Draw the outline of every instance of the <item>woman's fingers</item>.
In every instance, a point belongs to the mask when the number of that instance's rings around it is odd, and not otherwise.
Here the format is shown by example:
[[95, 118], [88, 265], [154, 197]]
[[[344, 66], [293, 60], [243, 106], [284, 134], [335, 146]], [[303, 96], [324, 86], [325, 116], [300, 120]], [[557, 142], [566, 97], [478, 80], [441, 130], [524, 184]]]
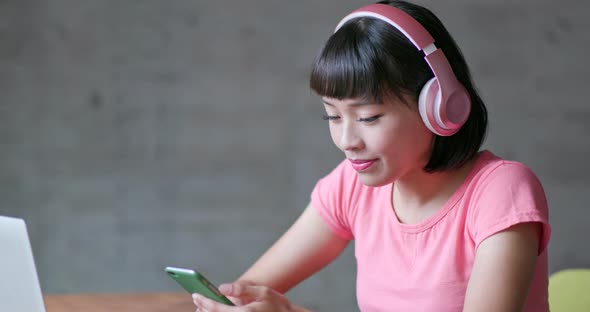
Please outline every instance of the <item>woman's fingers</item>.
[[193, 293], [192, 296], [195, 306], [197, 306], [197, 311], [218, 312], [231, 312], [236, 311], [235, 307], [234, 307], [217, 302], [204, 296], [197, 293]]
[[221, 293], [227, 296], [237, 297], [243, 300], [248, 301], [260, 301], [270, 296], [274, 291], [268, 287], [237, 282], [238, 283], [226, 284], [220, 285], [219, 289]]
[[[234, 304], [239, 306], [247, 304], [255, 300], [254, 299], [242, 297], [240, 297], [241, 291], [242, 288], [248, 285], [254, 285], [254, 283], [247, 281], [235, 281], [237, 282], [221, 284], [218, 289], [222, 294], [228, 297]], [[237, 293], [239, 295], [233, 295]]]
[[281, 294], [268, 287], [263, 286], [239, 283], [225, 284], [219, 287], [220, 292], [225, 295], [234, 298], [238, 298], [243, 301], [250, 301], [246, 305], [232, 306], [225, 305], [205, 297], [199, 294], [193, 294], [193, 300], [199, 311], [216, 312], [231, 312], [246, 311], [267, 312], [292, 311], [293, 307], [289, 300]]

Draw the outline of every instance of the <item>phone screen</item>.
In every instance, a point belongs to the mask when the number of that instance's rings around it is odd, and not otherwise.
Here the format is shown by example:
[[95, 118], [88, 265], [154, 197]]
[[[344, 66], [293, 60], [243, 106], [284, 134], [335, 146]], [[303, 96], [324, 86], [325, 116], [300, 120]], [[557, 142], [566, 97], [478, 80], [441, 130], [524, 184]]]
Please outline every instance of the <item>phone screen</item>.
[[224, 304], [233, 305], [233, 303], [228, 298], [221, 294], [215, 286], [201, 274], [193, 270], [182, 268], [170, 267], [166, 267], [165, 272], [188, 292], [191, 293], [197, 293]]

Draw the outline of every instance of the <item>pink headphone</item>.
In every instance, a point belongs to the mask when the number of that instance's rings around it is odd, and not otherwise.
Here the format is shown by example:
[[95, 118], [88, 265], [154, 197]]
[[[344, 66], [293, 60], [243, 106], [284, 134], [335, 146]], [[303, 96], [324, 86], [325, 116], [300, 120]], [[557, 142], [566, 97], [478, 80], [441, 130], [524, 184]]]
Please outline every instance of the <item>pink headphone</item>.
[[349, 20], [360, 17], [373, 17], [386, 22], [396, 28], [410, 40], [417, 48], [425, 54], [425, 59], [435, 76], [423, 86], [418, 99], [419, 111], [424, 124], [434, 133], [440, 136], [449, 136], [455, 134], [467, 120], [470, 112], [470, 96], [462, 84], [457, 80], [449, 63], [442, 50], [438, 49], [434, 43], [434, 39], [422, 25], [408, 14], [401, 10], [385, 4], [372, 4], [358, 9], [343, 18], [336, 27], [335, 32]]

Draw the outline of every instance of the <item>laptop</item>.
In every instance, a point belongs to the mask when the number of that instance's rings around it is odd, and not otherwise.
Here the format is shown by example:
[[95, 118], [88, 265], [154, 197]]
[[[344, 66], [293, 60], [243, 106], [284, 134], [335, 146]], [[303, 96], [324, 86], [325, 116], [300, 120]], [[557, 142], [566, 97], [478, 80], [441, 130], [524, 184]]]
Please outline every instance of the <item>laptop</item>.
[[22, 219], [0, 216], [0, 311], [13, 312], [45, 312], [43, 298], [25, 222]]

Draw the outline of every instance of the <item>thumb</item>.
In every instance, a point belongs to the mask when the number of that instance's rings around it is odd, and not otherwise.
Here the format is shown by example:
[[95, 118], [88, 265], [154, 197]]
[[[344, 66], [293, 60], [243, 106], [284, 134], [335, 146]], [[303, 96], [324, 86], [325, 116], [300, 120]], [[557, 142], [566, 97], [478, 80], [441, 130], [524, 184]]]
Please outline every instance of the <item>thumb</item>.
[[219, 286], [219, 291], [223, 294], [227, 296], [231, 296], [253, 301], [263, 298], [270, 291], [270, 287], [254, 285], [243, 283], [237, 283], [227, 284], [223, 284]]

